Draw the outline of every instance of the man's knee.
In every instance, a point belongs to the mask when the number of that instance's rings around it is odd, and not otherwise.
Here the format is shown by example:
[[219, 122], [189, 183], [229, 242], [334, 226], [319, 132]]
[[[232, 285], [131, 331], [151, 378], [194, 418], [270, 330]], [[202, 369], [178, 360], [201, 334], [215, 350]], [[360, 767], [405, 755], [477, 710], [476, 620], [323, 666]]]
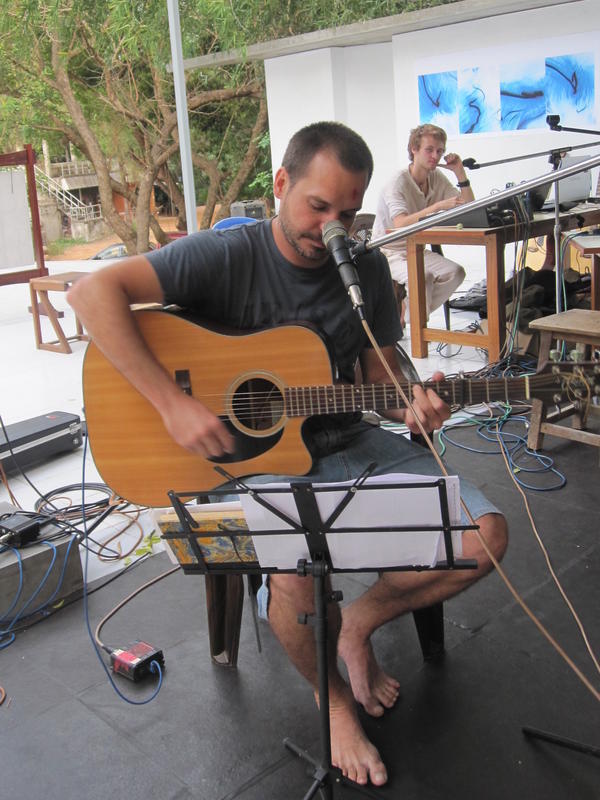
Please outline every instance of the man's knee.
[[[477, 537], [477, 545], [482, 551], [482, 561], [479, 565], [488, 571], [492, 568], [493, 563], [488, 552], [489, 551], [497, 562], [501, 561], [506, 551], [508, 544], [508, 529], [505, 517], [501, 514], [491, 513], [482, 516], [476, 522], [479, 527], [479, 537]], [[485, 544], [481, 544], [480, 536]]]
[[314, 600], [313, 591], [313, 583], [311, 579], [307, 577], [302, 577], [292, 574], [274, 574], [269, 576], [269, 608], [272, 604], [283, 605], [295, 608], [298, 613], [303, 612], [311, 612]]

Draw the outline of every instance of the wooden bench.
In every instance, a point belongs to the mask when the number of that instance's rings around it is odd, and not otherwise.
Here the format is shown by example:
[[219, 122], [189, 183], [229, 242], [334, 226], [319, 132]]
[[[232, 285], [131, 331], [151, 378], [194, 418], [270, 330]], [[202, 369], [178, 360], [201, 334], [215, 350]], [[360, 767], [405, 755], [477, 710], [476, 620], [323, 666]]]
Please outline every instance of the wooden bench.
[[[37, 349], [68, 354], [72, 352], [69, 342], [79, 340], [88, 341], [89, 337], [85, 335], [80, 321], [75, 316], [76, 334], [66, 337], [59, 320], [64, 317], [64, 313], [57, 310], [51, 303], [48, 297], [48, 292], [66, 292], [75, 281], [88, 273], [82, 272], [68, 272], [59, 274], [33, 278], [29, 281], [31, 300], [31, 311], [33, 318], [35, 340]], [[40, 315], [48, 316], [57, 338], [49, 342], [45, 342], [42, 337]]]

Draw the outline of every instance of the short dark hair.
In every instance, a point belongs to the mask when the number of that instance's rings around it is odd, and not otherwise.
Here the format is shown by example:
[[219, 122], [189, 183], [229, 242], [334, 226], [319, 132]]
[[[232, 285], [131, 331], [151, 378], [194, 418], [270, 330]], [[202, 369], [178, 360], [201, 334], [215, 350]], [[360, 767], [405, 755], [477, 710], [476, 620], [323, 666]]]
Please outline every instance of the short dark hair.
[[302, 177], [315, 155], [322, 151], [331, 151], [343, 167], [352, 172], [367, 172], [369, 181], [373, 172], [373, 160], [372, 155], [365, 141], [354, 131], [342, 123], [322, 121], [305, 126], [293, 135], [288, 144], [282, 160], [282, 165], [286, 170], [291, 179], [292, 183]]
[[411, 130], [408, 143], [408, 148], [409, 160], [413, 162], [413, 150], [419, 150], [423, 136], [428, 135], [439, 141], [445, 149], [447, 140], [447, 135], [444, 129], [438, 126], [431, 124], [423, 124]]

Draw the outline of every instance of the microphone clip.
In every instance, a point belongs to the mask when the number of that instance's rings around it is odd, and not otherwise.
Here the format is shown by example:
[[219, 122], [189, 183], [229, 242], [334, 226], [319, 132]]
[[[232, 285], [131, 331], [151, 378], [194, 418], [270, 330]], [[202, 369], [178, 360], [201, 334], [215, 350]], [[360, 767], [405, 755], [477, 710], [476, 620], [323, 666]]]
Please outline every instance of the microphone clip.
[[546, 122], [552, 131], [560, 131], [563, 129], [560, 125], [560, 115], [546, 115]]

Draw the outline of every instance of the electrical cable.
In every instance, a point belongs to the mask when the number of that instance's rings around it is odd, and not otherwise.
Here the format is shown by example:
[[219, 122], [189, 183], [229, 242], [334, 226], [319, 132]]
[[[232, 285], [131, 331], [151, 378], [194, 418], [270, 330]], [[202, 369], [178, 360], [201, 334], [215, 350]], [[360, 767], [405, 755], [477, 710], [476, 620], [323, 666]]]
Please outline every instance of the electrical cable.
[[[59, 605], [54, 606], [50, 609], [46, 609], [44, 615], [35, 617], [30, 620], [28, 614], [21, 618], [22, 624], [26, 619], [27, 623], [13, 628], [12, 632], [17, 633], [28, 628], [46, 618], [79, 601], [81, 598], [77, 597], [73, 597]], [[146, 553], [119, 571], [113, 574], [102, 583], [94, 586], [95, 587], [87, 590], [88, 597], [97, 592], [103, 589], [121, 576], [137, 567], [148, 559], [150, 554]]]
[[[530, 450], [527, 446], [527, 438], [511, 431], [502, 430], [507, 423], [522, 423], [525, 427], [529, 421], [524, 415], [512, 415], [510, 407], [506, 407], [505, 413], [499, 417], [490, 416], [484, 419], [473, 419], [462, 422], [444, 426], [438, 433], [438, 440], [444, 448], [441, 454], [445, 453], [446, 442], [466, 451], [487, 455], [496, 455], [503, 452], [508, 460], [515, 480], [522, 486], [533, 491], [551, 491], [563, 488], [567, 483], [566, 477], [554, 467], [554, 460], [549, 456]], [[449, 432], [472, 427], [475, 426], [477, 435], [489, 442], [498, 442], [500, 449], [481, 449], [463, 444], [451, 436]], [[517, 477], [518, 472], [534, 473], [541, 474], [550, 473], [557, 477], [558, 482], [552, 485], [540, 486], [529, 484]], [[529, 458], [538, 463], [536, 467], [530, 467], [517, 459]], [[497, 436], [491, 433], [495, 429], [499, 430]]]
[[8, 479], [1, 460], [0, 461], [0, 478], [6, 489], [10, 500], [12, 504], [16, 507], [20, 509], [21, 508], [20, 504], [13, 493], [8, 481]]
[[[109, 544], [117, 539], [133, 526], [137, 527], [139, 531], [139, 535], [133, 545], [124, 553], [122, 553], [119, 546], [119, 559], [124, 559], [130, 556], [138, 547], [144, 536], [144, 532], [139, 520], [142, 510], [138, 508], [136, 514], [135, 518], [129, 520], [128, 524], [108, 538], [101, 546], [96, 555], [99, 560], [105, 562], [115, 560], [113, 556], [106, 556], [102, 555], [102, 551], [107, 548]], [[128, 517], [127, 512], [121, 511], [114, 512]]]
[[[16, 622], [24, 615], [22, 614], [38, 595], [44, 586], [49, 576], [57, 557], [57, 548], [51, 543], [45, 540], [40, 543], [46, 545], [51, 548], [53, 552], [50, 564], [38, 586], [31, 596], [21, 608], [17, 615], [13, 619], [7, 628], [0, 630], [0, 650], [4, 649], [14, 642], [15, 638], [15, 634], [11, 630]], [[5, 642], [2, 640], [9, 635], [9, 640]]]
[[[3, 433], [10, 453], [19, 472], [22, 477], [39, 497], [43, 498], [43, 497], [35, 485], [31, 481], [21, 467], [15, 454], [12, 447], [12, 444], [9, 438], [8, 433], [3, 420], [2, 415], [0, 415], [0, 427]], [[59, 511], [55, 507], [54, 511]]]
[[[151, 695], [147, 698], [143, 700], [133, 700], [127, 697], [119, 688], [116, 684], [105, 663], [91, 629], [89, 614], [87, 584], [89, 553], [86, 548], [84, 559], [83, 590], [83, 605], [85, 625], [91, 642], [97, 657], [105, 673], [112, 688], [119, 697], [126, 702], [132, 705], [145, 705], [155, 699], [161, 689], [163, 681], [163, 673], [160, 664], [155, 660], [152, 661], [150, 667], [151, 672], [158, 674], [158, 685]], [[84, 533], [87, 537], [87, 524], [85, 516], [85, 462], [87, 450], [87, 437], [84, 444], [84, 449], [82, 461], [82, 479], [81, 483], [82, 493], [82, 516], [84, 529]]]
[[[91, 541], [100, 548], [110, 550], [107, 544], [103, 545], [88, 536], [84, 542], [82, 533], [74, 523], [70, 524], [69, 516], [77, 522], [81, 522], [80, 513], [81, 504], [77, 507], [75, 512], [70, 512], [66, 509], [60, 509], [53, 503], [51, 498], [59, 497], [69, 491], [77, 491], [82, 488], [77, 484], [57, 488], [45, 495], [35, 486], [16, 459], [14, 451], [1, 415], [0, 416], [0, 426], [4, 434], [9, 451], [20, 474], [38, 496], [35, 506], [40, 518], [65, 528], [79, 536], [81, 546], [85, 548], [89, 547], [88, 541]], [[116, 497], [106, 484], [95, 483], [90, 485], [90, 489], [96, 490], [108, 495], [108, 499], [94, 502], [87, 505], [87, 511], [90, 516], [98, 516], [97, 520], [89, 529], [88, 533], [95, 529], [114, 509], [124, 510], [129, 504], [120, 498]], [[11, 491], [0, 461], [0, 474], [14, 505], [21, 509], [21, 505]], [[114, 560], [126, 557], [114, 550]], [[35, 518], [34, 512], [21, 512]], [[57, 538], [56, 535], [47, 538]]]
[[123, 607], [135, 597], [143, 591], [151, 586], [167, 577], [175, 572], [180, 571], [180, 566], [176, 565], [148, 581], [137, 588], [121, 601], [102, 618], [95, 629], [94, 636], [95, 641], [98, 646], [108, 652], [111, 652], [111, 648], [104, 644], [100, 639], [100, 633], [104, 625]]

